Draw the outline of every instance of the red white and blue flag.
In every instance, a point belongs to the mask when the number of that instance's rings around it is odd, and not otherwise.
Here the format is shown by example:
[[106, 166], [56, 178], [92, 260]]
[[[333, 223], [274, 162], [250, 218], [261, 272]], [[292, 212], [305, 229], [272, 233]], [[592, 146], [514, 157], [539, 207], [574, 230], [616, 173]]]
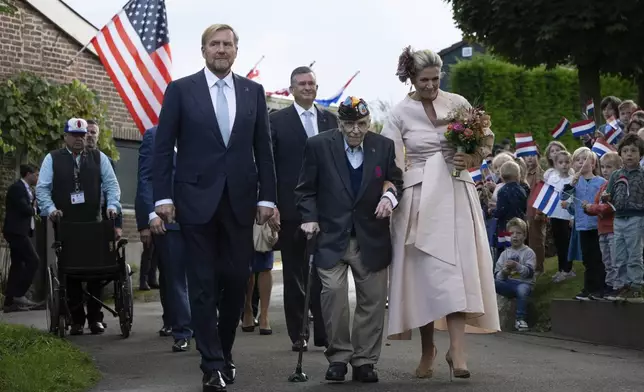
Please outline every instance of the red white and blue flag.
[[515, 151], [515, 156], [518, 157], [537, 155], [537, 148], [532, 136], [530, 133], [521, 133], [519, 134], [515, 134], [515, 140], [516, 144]]
[[564, 117], [561, 120], [554, 130], [550, 131], [554, 139], [558, 139], [559, 138], [569, 129], [570, 129], [570, 124], [569, 120]]
[[592, 147], [592, 151], [594, 152], [600, 157], [609, 152], [614, 152], [615, 150], [609, 143], [602, 138], [598, 138]]
[[572, 124], [572, 132], [574, 137], [578, 138], [585, 135], [594, 133], [596, 129], [595, 123], [593, 119], [588, 119], [590, 120], [585, 120], [577, 122]]
[[616, 144], [619, 140], [623, 132], [616, 119], [611, 120], [613, 121], [608, 122], [605, 128], [604, 137], [605, 135], [606, 141], [610, 144]]
[[142, 135], [147, 129], [157, 125], [166, 87], [172, 81], [171, 74], [172, 63], [165, 4], [165, 0], [131, 0], [100, 30], [90, 43], [96, 51], [109, 76]]
[[511, 233], [506, 231], [507, 232], [501, 232], [498, 234], [497, 241], [497, 245], [499, 248], [506, 247], [510, 247], [511, 245]]
[[470, 168], [468, 170], [474, 182], [478, 182], [482, 181], [482, 176], [481, 169], [479, 168]]
[[588, 101], [586, 105], [586, 113], [589, 119], [594, 117], [594, 102], [592, 99]]
[[530, 205], [543, 213], [548, 216], [551, 216], [560, 202], [560, 196], [558, 191], [552, 186], [543, 182], [541, 182], [536, 185], [534, 189], [535, 190], [530, 193], [535, 195], [534, 198], [531, 197], [532, 200], [529, 200]]

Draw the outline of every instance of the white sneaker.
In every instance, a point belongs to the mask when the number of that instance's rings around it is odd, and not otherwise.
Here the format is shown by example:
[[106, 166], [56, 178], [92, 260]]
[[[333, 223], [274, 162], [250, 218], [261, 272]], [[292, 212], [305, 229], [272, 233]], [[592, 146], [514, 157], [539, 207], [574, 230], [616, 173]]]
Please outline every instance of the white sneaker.
[[566, 273], [562, 271], [558, 271], [552, 278], [552, 282], [557, 283], [562, 281], [565, 279]]
[[515, 329], [520, 332], [525, 332], [529, 330], [529, 327], [527, 323], [523, 320], [516, 320], [515, 323]]
[[575, 272], [571, 270], [569, 273], [564, 273], [565, 276], [564, 279], [571, 279], [575, 277], [576, 277], [576, 276]]

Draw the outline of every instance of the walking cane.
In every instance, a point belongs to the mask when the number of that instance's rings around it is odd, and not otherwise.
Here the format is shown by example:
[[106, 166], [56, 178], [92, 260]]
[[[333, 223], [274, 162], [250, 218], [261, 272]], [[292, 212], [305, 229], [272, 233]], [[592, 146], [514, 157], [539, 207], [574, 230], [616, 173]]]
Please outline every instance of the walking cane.
[[308, 381], [308, 377], [302, 370], [302, 364], [304, 348], [304, 342], [306, 339], [306, 329], [308, 325], [308, 313], [312, 280], [314, 255], [316, 248], [316, 233], [312, 237], [307, 238], [306, 251], [308, 258], [308, 273], [304, 305], [302, 321], [302, 326], [300, 334], [300, 340], [301, 344], [299, 349], [297, 366], [294, 373], [289, 376], [288, 381], [291, 382], [304, 382]]

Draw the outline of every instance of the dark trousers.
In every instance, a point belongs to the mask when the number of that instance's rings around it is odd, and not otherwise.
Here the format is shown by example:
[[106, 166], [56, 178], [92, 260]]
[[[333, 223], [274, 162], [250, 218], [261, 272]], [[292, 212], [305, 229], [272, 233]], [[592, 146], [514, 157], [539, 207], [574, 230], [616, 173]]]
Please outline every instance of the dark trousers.
[[140, 270], [140, 286], [144, 286], [146, 283], [150, 284], [154, 284], [158, 282], [156, 273], [158, 268], [159, 268], [158, 257], [156, 257], [154, 250], [154, 244], [152, 241], [149, 246], [143, 245], [143, 250], [141, 255]]
[[571, 236], [570, 222], [567, 220], [552, 218], [550, 219], [552, 232], [557, 252], [559, 271], [568, 272], [572, 271], [572, 261], [568, 261], [568, 252], [570, 244], [570, 234]]
[[[100, 303], [90, 298], [87, 299], [87, 313], [85, 313], [84, 304], [85, 300], [82, 285], [84, 280], [67, 276], [66, 282], [68, 305], [71, 315], [73, 324], [84, 325], [86, 320], [90, 324], [103, 321], [103, 316]], [[101, 299], [103, 288], [101, 281], [87, 281], [86, 288], [87, 292], [96, 298]]]
[[602, 256], [599, 244], [598, 230], [586, 230], [584, 231], [578, 231], [580, 238], [583, 263], [585, 268], [584, 281], [584, 289], [590, 293], [600, 293], [604, 291], [605, 287], [605, 267], [602, 261]]
[[192, 335], [192, 331], [190, 327], [191, 318], [186, 271], [185, 248], [183, 238], [180, 231], [173, 230], [169, 230], [163, 235], [154, 235], [154, 242], [155, 253], [159, 259], [159, 266], [160, 274], [159, 278], [160, 290], [163, 297], [164, 319], [164, 325], [172, 328], [173, 335], [174, 339], [189, 339]]
[[[283, 271], [284, 305], [285, 317], [289, 336], [293, 344], [300, 339], [300, 334], [304, 317], [308, 318], [308, 312], [303, 313], [304, 307], [306, 285], [309, 271], [308, 261], [305, 254], [306, 248], [306, 238], [301, 231], [299, 222], [281, 221], [280, 239]], [[317, 271], [314, 267], [311, 291], [311, 301], [310, 308], [314, 318], [314, 341], [323, 341], [327, 339], [321, 307], [320, 297], [322, 285]], [[308, 324], [305, 333], [307, 340], [310, 336]]]
[[232, 350], [236, 332], [244, 305], [247, 284], [251, 271], [251, 265], [254, 256], [253, 233], [253, 221], [241, 225], [235, 217], [230, 204], [228, 192], [224, 190], [221, 200], [215, 213], [208, 223], [200, 225], [192, 225], [182, 224], [181, 231], [185, 242], [187, 271], [192, 320], [197, 346], [201, 354], [201, 369], [205, 373], [223, 369], [225, 360], [232, 360]]
[[11, 259], [11, 264], [7, 278], [5, 293], [5, 305], [11, 305], [14, 297], [21, 297], [25, 295], [31, 285], [39, 265], [39, 258], [29, 236], [6, 233], [3, 235], [9, 244]]

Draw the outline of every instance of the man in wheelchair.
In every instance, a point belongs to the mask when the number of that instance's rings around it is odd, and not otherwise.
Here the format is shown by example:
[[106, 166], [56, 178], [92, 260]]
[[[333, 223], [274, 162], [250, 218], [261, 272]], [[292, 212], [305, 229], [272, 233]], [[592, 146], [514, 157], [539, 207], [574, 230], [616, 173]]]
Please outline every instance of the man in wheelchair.
[[[114, 220], [120, 210], [120, 188], [113, 169], [107, 156], [96, 149], [86, 149], [87, 121], [79, 118], [72, 118], [67, 123], [64, 130], [64, 148], [50, 152], [44, 159], [40, 171], [40, 175], [36, 188], [36, 198], [40, 207], [54, 223], [54, 231], [57, 231], [56, 225], [62, 222], [97, 222], [102, 220], [101, 203], [103, 193], [107, 202], [106, 217]], [[66, 279], [67, 306], [71, 314], [71, 335], [82, 335], [86, 320], [92, 334], [102, 334], [106, 328], [102, 321], [101, 304], [90, 298], [87, 304], [87, 315], [84, 308], [83, 280], [71, 276]], [[91, 280], [87, 282], [87, 293], [100, 300], [103, 286], [100, 281]]]

